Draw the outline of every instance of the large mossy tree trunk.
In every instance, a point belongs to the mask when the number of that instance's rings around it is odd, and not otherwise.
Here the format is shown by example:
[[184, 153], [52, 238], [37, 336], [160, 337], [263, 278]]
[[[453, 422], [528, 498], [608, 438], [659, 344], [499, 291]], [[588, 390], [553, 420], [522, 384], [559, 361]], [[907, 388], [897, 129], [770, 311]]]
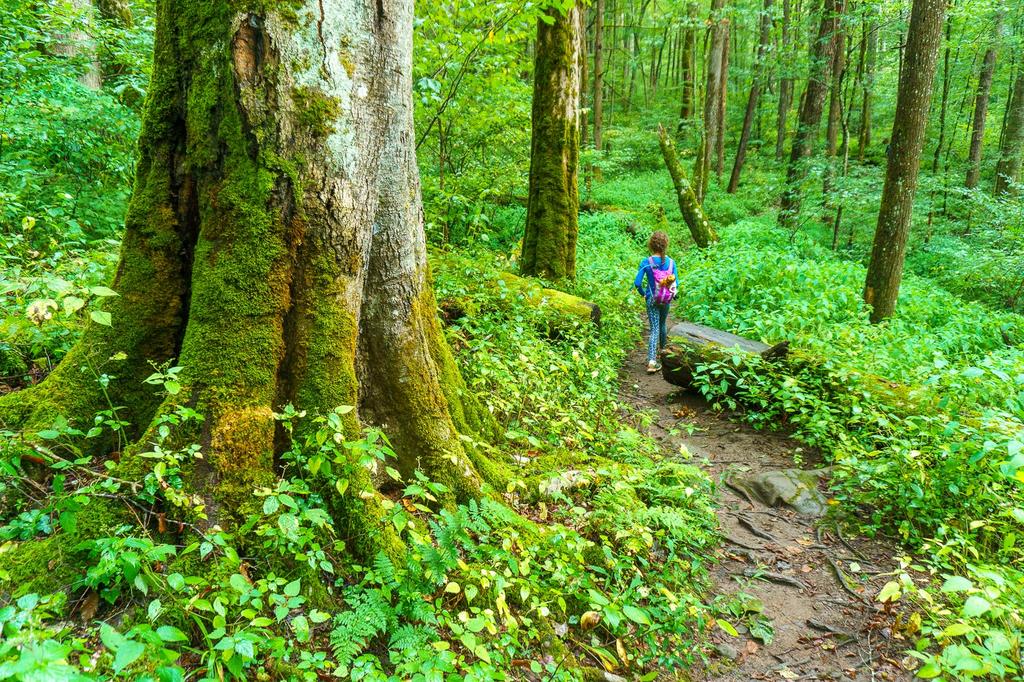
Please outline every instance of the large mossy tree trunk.
[[556, 7], [549, 10], [547, 16], [550, 21], [539, 21], [536, 41], [529, 190], [526, 225], [523, 241], [521, 269], [523, 274], [542, 277], [554, 281], [575, 277], [579, 201], [577, 182], [580, 130], [580, 57], [582, 49], [582, 8], [575, 2], [563, 15]]
[[[389, 434], [404, 472], [418, 467], [465, 500], [501, 477], [500, 467], [465, 449], [459, 433], [491, 434], [492, 423], [466, 390], [440, 329], [428, 272], [412, 118], [412, 0], [310, 0], [244, 11], [228, 1], [158, 0], [153, 78], [144, 115], [138, 166], [114, 288], [120, 295], [110, 308], [112, 327], [92, 324], [61, 365], [41, 385], [0, 399], [0, 422], [29, 432], [48, 426], [58, 414], [88, 424], [96, 411], [121, 404], [135, 440], [166, 409], [143, 382], [152, 371], [151, 363], [180, 365], [183, 390], [172, 399], [205, 415], [201, 426], [187, 436], [203, 446], [204, 457], [190, 469], [187, 484], [204, 499], [207, 524], [231, 527], [251, 509], [254, 488], [276, 481], [275, 456], [283, 444], [274, 411], [289, 403], [316, 414], [351, 405], [345, 428], [357, 437], [361, 426], [376, 425]], [[367, 555], [389, 542], [368, 474], [359, 466], [347, 493], [329, 503], [340, 527], [348, 528], [352, 548]], [[121, 477], [139, 475], [138, 447], [130, 445], [120, 456]], [[99, 372], [115, 376], [104, 389], [96, 379]]]
[[824, 0], [817, 37], [811, 42], [809, 76], [801, 102], [797, 128], [793, 140], [779, 215], [779, 223], [785, 227], [792, 227], [799, 215], [802, 195], [802, 184], [806, 174], [806, 159], [812, 155], [824, 107], [825, 98], [828, 91], [829, 74], [836, 46], [836, 35], [842, 0]]
[[889, 317], [894, 313], [900, 285], [923, 144], [927, 121], [946, 4], [946, 0], [914, 0], [910, 19], [905, 65], [899, 87], [891, 144], [877, 225], [865, 283], [864, 300], [871, 309], [871, 321], [877, 323]]
[[692, 185], [686, 178], [675, 150], [674, 143], [667, 133], [663, 126], [658, 126], [659, 141], [664, 160], [673, 182], [680, 211], [695, 243], [701, 248], [705, 248], [719, 239], [717, 234], [708, 221], [696, 196]]
[[996, 168], [995, 191], [996, 196], [1004, 196], [1013, 193], [1013, 184], [1019, 180], [1024, 144], [1024, 67], [1018, 69], [1006, 115], [1006, 122], [1000, 148], [1000, 157]]
[[987, 48], [979, 71], [978, 80], [972, 124], [972, 132], [968, 158], [968, 168], [964, 185], [969, 188], [977, 187], [980, 179], [982, 151], [984, 140], [984, 136], [998, 49], [1001, 38], [1004, 15], [1004, 9], [999, 9], [996, 15], [993, 34], [990, 43]]

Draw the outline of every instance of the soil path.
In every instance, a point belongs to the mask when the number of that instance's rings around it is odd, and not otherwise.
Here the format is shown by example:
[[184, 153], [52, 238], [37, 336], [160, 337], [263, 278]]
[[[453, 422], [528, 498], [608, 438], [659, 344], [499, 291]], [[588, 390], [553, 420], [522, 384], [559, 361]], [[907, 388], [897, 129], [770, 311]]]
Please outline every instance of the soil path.
[[[623, 368], [622, 397], [636, 407], [657, 411], [649, 431], [668, 456], [679, 456], [681, 445], [691, 454], [693, 463], [704, 468], [719, 487], [718, 516], [724, 541], [711, 572], [715, 600], [725, 612], [723, 617], [737, 628], [737, 638], [718, 628], [713, 635], [709, 661], [702, 673], [704, 679], [730, 681], [761, 680], [910, 680], [901, 660], [909, 642], [892, 639], [892, 617], [877, 611], [871, 600], [886, 578], [877, 574], [891, 570], [895, 548], [863, 539], [841, 538], [828, 523], [800, 516], [785, 508], [772, 508], [747, 498], [725, 484], [733, 474], [795, 468], [815, 468], [815, 455], [781, 434], [760, 432], [711, 409], [702, 398], [666, 383], [659, 374], [647, 375], [644, 353], [638, 349]], [[770, 642], [757, 638], [767, 625], [774, 632]], [[842, 588], [836, 571], [843, 571], [849, 590]]]

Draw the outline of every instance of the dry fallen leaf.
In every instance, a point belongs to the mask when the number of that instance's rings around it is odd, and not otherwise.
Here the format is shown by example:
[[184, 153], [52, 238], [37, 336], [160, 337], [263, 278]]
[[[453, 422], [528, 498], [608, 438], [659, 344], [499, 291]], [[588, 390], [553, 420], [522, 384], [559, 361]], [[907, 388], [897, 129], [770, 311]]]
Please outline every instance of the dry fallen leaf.
[[79, 611], [80, 616], [83, 622], [91, 621], [97, 614], [99, 603], [98, 593], [93, 590], [89, 590], [85, 596]]
[[781, 677], [787, 680], [796, 680], [799, 676], [795, 673], [787, 668], [784, 668], [778, 671]]
[[592, 629], [597, 626], [601, 619], [601, 615], [594, 611], [587, 611], [581, 616], [580, 623], [580, 627], [585, 631]]

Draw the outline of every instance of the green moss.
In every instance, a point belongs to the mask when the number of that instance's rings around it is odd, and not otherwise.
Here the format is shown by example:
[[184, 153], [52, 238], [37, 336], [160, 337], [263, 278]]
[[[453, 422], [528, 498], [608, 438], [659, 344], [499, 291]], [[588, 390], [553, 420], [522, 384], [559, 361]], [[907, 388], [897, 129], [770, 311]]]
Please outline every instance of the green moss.
[[87, 566], [83, 555], [75, 549], [81, 542], [111, 535], [129, 520], [125, 511], [116, 501], [105, 498], [91, 498], [89, 503], [78, 512], [75, 530], [25, 542], [0, 544], [0, 574], [6, 574], [9, 579], [0, 582], [0, 596], [6, 593], [14, 595], [29, 593], [49, 594], [59, 591], [72, 591], [81, 587]]
[[522, 246], [522, 273], [555, 281], [575, 277], [579, 205], [577, 178], [580, 136], [577, 93], [564, 91], [564, 84], [579, 81], [575, 74], [579, 48], [578, 7], [572, 7], [564, 16], [556, 7], [547, 11], [552, 23], [538, 22], [532, 119], [533, 123], [529, 191], [526, 226]]
[[340, 104], [337, 99], [324, 94], [316, 88], [305, 86], [300, 86], [292, 89], [292, 100], [296, 108], [296, 118], [299, 124], [317, 138], [327, 137], [335, 131], [334, 125], [340, 114]]

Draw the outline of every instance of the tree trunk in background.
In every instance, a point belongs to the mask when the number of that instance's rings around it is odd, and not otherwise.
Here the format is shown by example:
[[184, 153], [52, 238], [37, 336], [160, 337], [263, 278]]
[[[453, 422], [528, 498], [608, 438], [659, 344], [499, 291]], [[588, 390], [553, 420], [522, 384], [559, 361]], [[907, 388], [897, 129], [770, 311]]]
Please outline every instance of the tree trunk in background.
[[663, 126], [659, 126], [659, 142], [667, 168], [673, 181], [679, 207], [682, 215], [694, 240], [698, 247], [705, 248], [714, 242], [718, 242], [718, 236], [704, 214], [701, 205], [697, 200], [691, 184], [686, 179], [681, 165], [678, 160], [674, 145]]
[[[461, 499], [477, 496], [491, 466], [464, 444], [459, 433], [494, 431], [490, 420], [468, 394], [440, 329], [429, 276], [414, 142], [412, 84], [413, 0], [307, 0], [278, 10], [239, 10], [227, 0], [157, 2], [153, 74], [143, 120], [135, 185], [128, 209], [120, 262], [112, 286], [120, 295], [110, 301], [111, 327], [92, 324], [58, 368], [41, 384], [0, 399], [0, 422], [28, 429], [50, 424], [57, 413], [80, 425], [111, 403], [125, 405], [135, 438], [176, 404], [187, 405], [205, 416], [180, 437], [203, 445], [203, 458], [183, 465], [186, 490], [201, 495], [206, 526], [236, 527], [257, 488], [276, 483], [275, 457], [283, 445], [274, 413], [287, 403], [319, 415], [349, 405], [342, 419], [346, 433], [358, 434], [361, 425], [377, 425], [388, 435], [404, 472], [419, 467]], [[396, 546], [380, 500], [364, 467], [353, 466], [348, 490], [319, 489], [353, 553], [366, 559]], [[181, 366], [181, 393], [164, 406], [144, 382], [152, 366], [174, 360]], [[105, 393], [81, 365], [106, 362], [113, 353], [125, 354]], [[113, 472], [129, 480], [145, 470], [135, 446], [123, 449]], [[116, 525], [124, 512], [115, 506], [106, 512]], [[81, 521], [80, 532], [111, 532]]]
[[726, 44], [728, 33], [728, 21], [723, 12], [726, 0], [712, 0], [710, 21], [712, 25], [706, 59], [706, 84], [704, 96], [704, 126], [703, 139], [696, 163], [695, 180], [695, 191], [698, 202], [703, 202], [711, 170], [716, 157], [722, 128], [720, 117], [722, 112], [722, 89]]
[[754, 67], [753, 79], [746, 108], [743, 125], [727, 190], [728, 193], [733, 193], [737, 190], [746, 154], [754, 118], [756, 114], [765, 68], [765, 64], [771, 33], [771, 14], [772, 0], [764, 0], [763, 8], [760, 20], [760, 29], [756, 60]]
[[1019, 180], [1024, 148], [1024, 67], [1018, 69], [1011, 98], [1008, 107], [1004, 132], [1000, 148], [1000, 157], [996, 169], [995, 192], [997, 196], [1011, 195], [1012, 191], [1011, 183]]
[[687, 4], [687, 25], [684, 31], [682, 49], [682, 92], [679, 129], [681, 129], [684, 123], [692, 118], [695, 113], [696, 91], [696, 27], [698, 7], [694, 1]]
[[[99, 90], [102, 86], [102, 67], [97, 55], [97, 48], [95, 40], [86, 30], [73, 30], [69, 33], [54, 35], [50, 48], [52, 54], [84, 60], [86, 65], [85, 71], [79, 76], [78, 81], [86, 87], [92, 90]], [[93, 17], [95, 9], [89, 0], [71, 0], [70, 4], [75, 14], [75, 23], [87, 26], [94, 24]]]
[[972, 127], [972, 134], [968, 160], [968, 167], [965, 184], [966, 188], [973, 188], [977, 186], [980, 178], [981, 161], [985, 127], [993, 77], [999, 44], [1001, 38], [1004, 10], [1000, 9], [997, 13], [993, 35], [990, 43], [985, 53], [979, 73]]
[[793, 80], [789, 74], [790, 66], [788, 62], [792, 55], [791, 42], [791, 0], [783, 0], [782, 41], [780, 56], [778, 64], [780, 74], [778, 108], [776, 130], [776, 144], [775, 155], [778, 162], [784, 158], [788, 114], [792, 104]]
[[952, 16], [948, 16], [945, 25], [945, 46], [943, 60], [943, 77], [940, 110], [939, 115], [939, 134], [931, 169], [933, 174], [938, 172], [941, 152], [945, 142], [947, 113], [951, 78], [950, 66], [952, 25]]
[[844, 82], [847, 58], [846, 51], [846, 33], [843, 27], [843, 16], [845, 12], [845, 0], [838, 0], [837, 7], [838, 16], [834, 52], [830, 69], [831, 79], [826, 132], [826, 166], [824, 170], [822, 200], [824, 210], [823, 221], [827, 224], [831, 222], [833, 209], [832, 188], [836, 171], [836, 157], [838, 150], [840, 132], [843, 125], [843, 111], [842, 90]]
[[838, 148], [838, 140], [841, 126], [842, 106], [842, 89], [843, 79], [846, 67], [846, 34], [842, 27], [842, 16], [845, 11], [845, 0], [838, 0], [837, 11], [840, 16], [837, 20], [837, 26], [834, 52], [830, 69], [831, 73], [831, 79], [826, 134], [826, 154], [830, 159], [836, 155]]
[[724, 156], [727, 106], [728, 74], [731, 38], [731, 27], [727, 24], [724, 34], [724, 40], [722, 64], [720, 75], [719, 98], [719, 110], [717, 118], [719, 128], [716, 139], [717, 141], [715, 153], [715, 171], [720, 181], [724, 168]]
[[121, 27], [132, 27], [134, 22], [131, 7], [127, 0], [95, 0], [96, 7], [103, 19], [110, 21]]
[[783, 192], [778, 222], [785, 227], [792, 227], [799, 215], [802, 195], [801, 185], [805, 174], [805, 161], [812, 154], [821, 119], [828, 87], [829, 71], [835, 49], [836, 35], [841, 0], [824, 0], [817, 37], [811, 44], [809, 77], [801, 102], [798, 124], [794, 137], [787, 172], [786, 184]]
[[604, 67], [603, 58], [604, 6], [604, 0], [596, 0], [595, 34], [594, 43], [594, 74], [593, 107], [593, 126], [594, 146], [597, 151], [602, 151]]
[[894, 313], [900, 285], [926, 127], [946, 4], [946, 0], [914, 0], [909, 26], [905, 67], [899, 87], [891, 144], [875, 236], [864, 289], [864, 300], [871, 309], [871, 322], [878, 323]]
[[865, 63], [862, 84], [863, 90], [862, 94], [860, 128], [858, 146], [858, 161], [864, 161], [866, 150], [870, 147], [872, 128], [872, 99], [878, 48], [878, 24], [875, 18], [876, 12], [872, 11], [866, 19], [865, 52]]
[[582, 34], [582, 10], [580, 4], [574, 4], [564, 15], [554, 8], [547, 12], [553, 23], [538, 22], [532, 117], [532, 135], [527, 216], [522, 252], [522, 273], [555, 281], [575, 277], [579, 201], [577, 179], [580, 126], [579, 96], [580, 88], [580, 62]]

